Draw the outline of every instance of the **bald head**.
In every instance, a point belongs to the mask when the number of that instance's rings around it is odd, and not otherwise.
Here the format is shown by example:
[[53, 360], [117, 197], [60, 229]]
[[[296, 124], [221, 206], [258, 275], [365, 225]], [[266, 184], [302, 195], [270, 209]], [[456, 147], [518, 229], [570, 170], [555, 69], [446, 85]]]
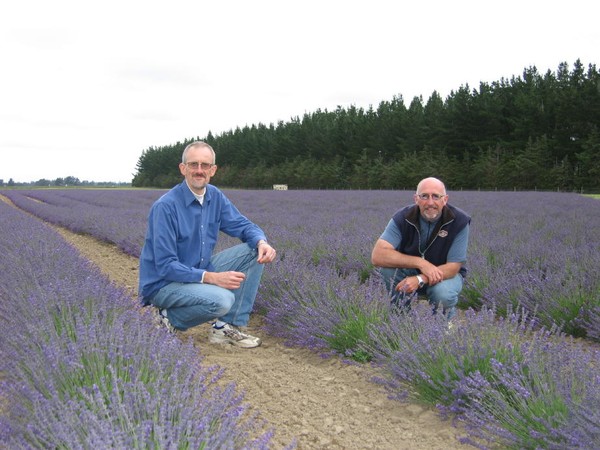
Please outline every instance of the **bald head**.
[[446, 194], [446, 189], [444, 183], [440, 180], [431, 176], [420, 181], [417, 187], [416, 193], [419, 194], [426, 190], [434, 190], [441, 194]]

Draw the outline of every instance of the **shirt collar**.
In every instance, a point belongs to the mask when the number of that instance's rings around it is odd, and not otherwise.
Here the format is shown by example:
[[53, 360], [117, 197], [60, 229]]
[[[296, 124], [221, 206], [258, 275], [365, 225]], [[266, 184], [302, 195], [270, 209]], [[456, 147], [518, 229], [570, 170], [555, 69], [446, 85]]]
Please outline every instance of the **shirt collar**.
[[196, 201], [196, 198], [194, 194], [189, 187], [186, 180], [185, 182], [185, 180], [180, 184], [186, 206], [190, 206], [192, 203]]

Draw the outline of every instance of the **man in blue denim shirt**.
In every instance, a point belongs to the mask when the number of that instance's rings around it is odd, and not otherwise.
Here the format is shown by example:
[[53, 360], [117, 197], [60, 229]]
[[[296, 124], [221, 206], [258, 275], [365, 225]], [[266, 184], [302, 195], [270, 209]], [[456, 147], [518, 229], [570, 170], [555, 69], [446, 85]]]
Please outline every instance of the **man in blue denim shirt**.
[[441, 304], [448, 321], [455, 315], [458, 298], [463, 286], [463, 279], [466, 275], [466, 266], [469, 229], [471, 219], [463, 210], [448, 204], [448, 196], [443, 182], [434, 177], [424, 179], [418, 184], [414, 199], [415, 204], [401, 209], [395, 214], [376, 243], [372, 253], [372, 263], [378, 266], [392, 298], [392, 303], [400, 307], [409, 307], [412, 298], [416, 292], [427, 295], [435, 313]]
[[[231, 344], [245, 349], [260, 346], [260, 339], [242, 332], [238, 327], [247, 327], [265, 264], [272, 262], [276, 255], [275, 249], [269, 245], [263, 231], [243, 215], [218, 188], [208, 183], [217, 170], [214, 149], [204, 142], [193, 142], [185, 148], [179, 168], [185, 179], [155, 202], [150, 210], [145, 240], [140, 259], [139, 291], [145, 305], [155, 305], [160, 322], [171, 331], [184, 330], [215, 319], [209, 335], [209, 342]], [[243, 243], [213, 255], [220, 231], [240, 239]]]

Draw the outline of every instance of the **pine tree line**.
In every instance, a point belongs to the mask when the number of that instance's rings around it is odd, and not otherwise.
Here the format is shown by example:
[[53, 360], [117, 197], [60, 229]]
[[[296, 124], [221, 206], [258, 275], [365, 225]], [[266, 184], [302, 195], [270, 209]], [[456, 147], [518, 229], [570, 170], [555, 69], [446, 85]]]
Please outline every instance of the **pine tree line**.
[[352, 189], [412, 189], [423, 176], [438, 176], [454, 189], [558, 190], [597, 191], [600, 187], [600, 77], [595, 65], [590, 64], [587, 69], [578, 59], [570, 72], [568, 63], [561, 63], [556, 72], [539, 73], [535, 67], [526, 68], [522, 75], [491, 83], [481, 82], [478, 90], [463, 85], [443, 100], [435, 90], [425, 103], [422, 97], [415, 97], [407, 108], [401, 95], [380, 103], [377, 108], [338, 107], [335, 111], [320, 110], [274, 124], [245, 126], [214, 137], [210, 131], [205, 138], [186, 139], [173, 145], [146, 149], [139, 159], [133, 185], [143, 187], [171, 187], [182, 179], [177, 168], [183, 148], [193, 140], [206, 140], [216, 149], [219, 169], [214, 181], [222, 187], [264, 188], [276, 184], [286, 184], [291, 188]]

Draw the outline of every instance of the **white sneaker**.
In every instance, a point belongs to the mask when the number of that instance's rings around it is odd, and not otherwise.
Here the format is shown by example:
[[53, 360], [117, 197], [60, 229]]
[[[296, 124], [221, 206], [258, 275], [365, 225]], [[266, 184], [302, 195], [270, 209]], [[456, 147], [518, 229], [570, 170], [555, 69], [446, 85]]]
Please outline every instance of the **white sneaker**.
[[209, 331], [209, 342], [217, 344], [228, 344], [243, 348], [254, 348], [261, 345], [261, 339], [241, 332], [238, 328], [229, 324], [225, 324], [222, 328], [217, 328], [213, 325]]
[[452, 321], [448, 321], [447, 326], [447, 328], [445, 332], [448, 336], [449, 335], [455, 332], [457, 328], [457, 327]]
[[165, 310], [157, 308], [155, 308], [156, 312], [155, 320], [158, 328], [165, 328], [169, 334], [176, 334], [176, 329], [171, 325], [169, 320], [165, 313]]

